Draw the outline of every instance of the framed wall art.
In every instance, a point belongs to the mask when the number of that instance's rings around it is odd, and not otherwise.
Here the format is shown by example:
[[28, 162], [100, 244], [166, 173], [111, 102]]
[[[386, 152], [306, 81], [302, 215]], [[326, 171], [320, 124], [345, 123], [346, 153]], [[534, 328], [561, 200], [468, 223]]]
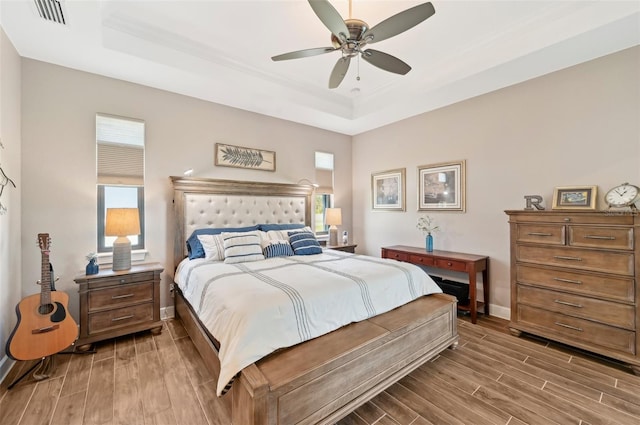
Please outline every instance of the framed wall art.
[[391, 170], [381, 172], [373, 173], [371, 181], [372, 197], [372, 206], [373, 210], [391, 211], [405, 211], [405, 190], [406, 168]]
[[466, 208], [465, 203], [465, 169], [466, 161], [460, 161], [418, 166], [418, 211], [428, 211], [437, 210], [458, 211], [465, 212]]
[[594, 210], [596, 209], [597, 190], [597, 186], [576, 186], [574, 187], [556, 187], [554, 190], [552, 209], [571, 209]]
[[214, 162], [216, 166], [221, 166], [260, 170], [271, 171], [275, 171], [276, 167], [276, 154], [272, 151], [215, 143], [215, 149]]

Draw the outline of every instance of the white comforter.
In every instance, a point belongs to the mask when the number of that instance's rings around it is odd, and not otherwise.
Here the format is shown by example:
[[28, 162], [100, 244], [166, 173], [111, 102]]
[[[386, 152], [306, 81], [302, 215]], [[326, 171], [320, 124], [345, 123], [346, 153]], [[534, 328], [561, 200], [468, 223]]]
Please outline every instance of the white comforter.
[[324, 334], [350, 323], [360, 321], [388, 311], [424, 295], [442, 292], [427, 274], [417, 266], [392, 260], [325, 250], [322, 254], [306, 256], [279, 257], [260, 261], [232, 264], [202, 259], [191, 260], [185, 259], [178, 267], [175, 278], [176, 282], [202, 322], [220, 343], [221, 372], [217, 386], [217, 394], [221, 395], [225, 386], [240, 370], [279, 348], [288, 347]]

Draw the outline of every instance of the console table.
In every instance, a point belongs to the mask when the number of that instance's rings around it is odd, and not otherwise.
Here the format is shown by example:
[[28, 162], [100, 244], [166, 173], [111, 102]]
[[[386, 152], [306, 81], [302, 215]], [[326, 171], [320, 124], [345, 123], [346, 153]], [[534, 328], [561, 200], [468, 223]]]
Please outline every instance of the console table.
[[[470, 312], [472, 323], [476, 323], [478, 309], [483, 307], [485, 316], [489, 316], [489, 293], [490, 289], [489, 280], [489, 257], [478, 255], [458, 252], [435, 250], [429, 253], [423, 248], [409, 246], [397, 245], [382, 248], [382, 258], [388, 258], [423, 266], [434, 268], [467, 273], [470, 287], [469, 292], [470, 302], [468, 306], [464, 306], [458, 305], [458, 309]], [[483, 297], [484, 301], [477, 301], [476, 289], [477, 281], [477, 273], [482, 272]]]

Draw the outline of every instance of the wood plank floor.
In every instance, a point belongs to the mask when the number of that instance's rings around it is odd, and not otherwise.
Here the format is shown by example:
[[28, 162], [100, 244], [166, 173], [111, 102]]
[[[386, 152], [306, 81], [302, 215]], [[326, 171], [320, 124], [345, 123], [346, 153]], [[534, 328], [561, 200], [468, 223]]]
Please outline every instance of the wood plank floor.
[[[517, 338], [508, 334], [506, 320], [480, 317], [477, 325], [471, 325], [465, 316], [459, 319], [460, 347], [456, 350], [447, 350], [339, 422], [339, 425], [509, 424], [577, 424], [640, 424], [640, 379], [618, 364], [559, 345], [528, 337]], [[58, 355], [54, 372], [48, 380], [36, 381], [30, 375], [9, 391], [6, 386], [31, 366], [32, 362], [19, 362], [0, 387], [0, 424], [7, 425], [139, 424], [230, 425], [228, 413], [215, 395], [215, 385], [180, 322], [176, 320], [167, 320], [160, 335], [144, 333], [100, 343], [95, 354]]]

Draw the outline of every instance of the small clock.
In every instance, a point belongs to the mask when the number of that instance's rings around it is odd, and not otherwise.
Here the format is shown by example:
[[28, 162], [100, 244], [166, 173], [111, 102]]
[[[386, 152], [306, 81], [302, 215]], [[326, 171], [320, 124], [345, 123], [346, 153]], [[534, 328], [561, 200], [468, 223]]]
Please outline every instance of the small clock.
[[635, 202], [639, 199], [640, 193], [640, 188], [634, 185], [628, 183], [624, 183], [611, 189], [606, 193], [604, 198], [609, 207], [625, 207], [629, 206], [633, 209], [636, 209]]

